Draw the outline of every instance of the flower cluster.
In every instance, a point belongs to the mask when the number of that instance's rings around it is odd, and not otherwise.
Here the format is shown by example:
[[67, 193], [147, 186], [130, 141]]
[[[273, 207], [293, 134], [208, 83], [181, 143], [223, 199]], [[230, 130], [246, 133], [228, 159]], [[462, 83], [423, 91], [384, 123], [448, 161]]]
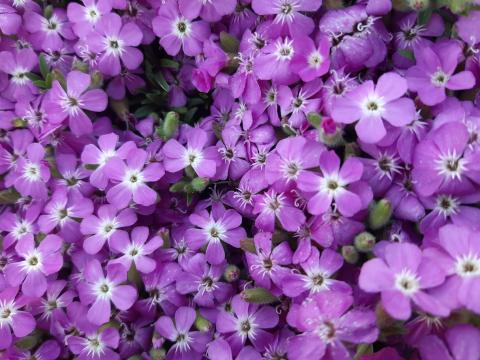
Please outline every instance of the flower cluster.
[[480, 13], [478, 1], [380, 0], [101, 0], [62, 1], [0, 0], [0, 355], [2, 359], [158, 360], [206, 359], [219, 360], [478, 359], [480, 352], [480, 125]]

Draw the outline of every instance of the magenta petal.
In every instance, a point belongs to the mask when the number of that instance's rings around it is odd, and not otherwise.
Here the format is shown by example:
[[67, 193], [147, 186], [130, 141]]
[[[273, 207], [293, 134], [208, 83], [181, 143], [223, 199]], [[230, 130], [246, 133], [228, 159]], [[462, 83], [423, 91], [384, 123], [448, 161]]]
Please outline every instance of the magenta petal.
[[122, 285], [115, 288], [112, 293], [112, 301], [117, 308], [121, 310], [126, 310], [130, 308], [137, 299], [137, 292], [134, 287], [127, 285]]

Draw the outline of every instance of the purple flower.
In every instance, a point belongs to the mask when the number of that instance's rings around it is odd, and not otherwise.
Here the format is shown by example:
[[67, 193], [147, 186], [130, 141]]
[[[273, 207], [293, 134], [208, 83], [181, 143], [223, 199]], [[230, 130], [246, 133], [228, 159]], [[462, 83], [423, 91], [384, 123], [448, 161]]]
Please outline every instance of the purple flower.
[[72, 22], [74, 32], [80, 37], [86, 37], [95, 27], [98, 22], [104, 15], [109, 14], [112, 8], [112, 4], [111, 0], [83, 0], [83, 6], [77, 3], [68, 3], [67, 12], [68, 19]]
[[258, 78], [262, 80], [271, 80], [278, 85], [288, 85], [296, 81], [298, 78], [290, 69], [292, 60], [296, 52], [301, 50], [295, 48], [295, 44], [292, 39], [286, 37], [284, 38], [279, 38], [264, 47], [254, 62], [254, 71]]
[[470, 151], [469, 146], [470, 137], [466, 126], [459, 122], [449, 122], [430, 132], [426, 138], [418, 144], [415, 151], [413, 161], [413, 170], [412, 175], [416, 190], [423, 196], [429, 196], [439, 191], [473, 192], [474, 186], [471, 181], [472, 180], [476, 183], [480, 183], [480, 169], [477, 164], [478, 162], [478, 156], [476, 152]]
[[133, 149], [128, 154], [126, 162], [117, 157], [111, 158], [105, 166], [105, 170], [114, 184], [107, 192], [107, 200], [119, 209], [125, 208], [129, 204], [131, 200], [140, 205], [147, 206], [153, 205], [157, 199], [157, 194], [153, 189], [146, 185], [147, 182], [153, 182], [157, 181], [163, 176], [165, 172], [162, 164], [158, 162], [152, 162], [147, 164], [147, 160], [148, 155], [146, 151], [139, 149]]
[[86, 167], [93, 167], [95, 168], [90, 175], [90, 180], [91, 184], [100, 189], [105, 189], [108, 183], [108, 175], [105, 171], [104, 167], [109, 160], [114, 157], [117, 157], [121, 159], [126, 159], [130, 151], [135, 148], [135, 143], [131, 141], [124, 142], [121, 146], [118, 146], [119, 136], [113, 133], [100, 136], [98, 140], [98, 147], [92, 144], [87, 144], [83, 149], [81, 156], [82, 161]]
[[462, 71], [454, 75], [454, 73], [461, 56], [462, 48], [455, 42], [449, 41], [439, 43], [434, 46], [425, 46], [415, 50], [416, 65], [408, 69], [406, 76], [409, 89], [417, 92], [420, 99], [425, 105], [435, 105], [440, 103], [446, 99], [445, 90], [462, 90], [472, 88], [475, 84], [475, 79], [473, 75], [470, 71]]
[[254, 206], [253, 213], [257, 215], [255, 222], [256, 227], [263, 231], [274, 232], [275, 222], [277, 218], [284, 229], [288, 231], [296, 231], [305, 221], [305, 216], [303, 212], [295, 206], [291, 198], [284, 193], [278, 193], [273, 190], [268, 190], [265, 194], [254, 195]]
[[154, 236], [147, 242], [149, 231], [147, 227], [143, 226], [141, 227], [135, 227], [131, 233], [131, 240], [129, 240], [128, 233], [123, 231], [119, 232], [109, 243], [111, 249], [123, 255], [109, 262], [112, 263], [119, 263], [123, 265], [128, 271], [134, 262], [136, 268], [139, 272], [147, 274], [155, 270], [156, 266], [156, 262], [149, 256], [162, 245], [163, 240], [159, 235]]
[[51, 199], [45, 206], [44, 211], [45, 215], [41, 215], [38, 220], [38, 223], [40, 231], [47, 233], [51, 232], [54, 228], [59, 227], [62, 231], [67, 232], [71, 231], [75, 232], [79, 232], [79, 225], [77, 219], [82, 219], [92, 214], [93, 210], [93, 204], [89, 199], [77, 194], [67, 195], [66, 191], [61, 189], [52, 194]]
[[139, 67], [143, 59], [143, 55], [140, 50], [136, 48], [142, 42], [142, 32], [135, 23], [131, 22], [123, 24], [120, 16], [115, 13], [110, 13], [103, 16], [98, 22], [95, 28], [95, 32], [91, 33], [88, 38], [88, 43], [93, 50], [101, 54], [99, 60], [98, 67], [103, 74], [114, 76], [120, 74], [121, 70], [121, 64], [131, 71]]
[[134, 210], [129, 208], [118, 211], [117, 208], [112, 205], [102, 205], [97, 212], [97, 216], [92, 215], [85, 217], [82, 221], [80, 229], [83, 235], [91, 235], [84, 240], [83, 247], [86, 252], [90, 254], [96, 254], [101, 250], [107, 240], [110, 241], [126, 231], [118, 229], [132, 225], [138, 220]]
[[308, 209], [311, 214], [316, 215], [323, 214], [330, 208], [332, 201], [334, 201], [340, 213], [345, 216], [351, 216], [358, 212], [363, 206], [361, 197], [347, 187], [347, 186], [360, 180], [363, 172], [363, 164], [357, 159], [350, 156], [340, 168], [340, 158], [332, 151], [321, 153], [320, 160], [320, 168], [324, 176], [320, 176], [312, 172], [306, 171], [300, 176], [297, 182], [299, 188], [304, 191], [315, 193], [308, 201]]
[[330, 44], [329, 39], [325, 36], [320, 36], [318, 42], [318, 47], [310, 37], [304, 36], [306, 34], [303, 34], [295, 39], [297, 49], [298, 48], [303, 50], [296, 53], [292, 61], [292, 70], [298, 74], [303, 81], [308, 82], [313, 80], [325, 74], [329, 69], [330, 65], [330, 61], [329, 57], [330, 53]]
[[16, 9], [6, 4], [2, 3], [0, 6], [0, 30], [6, 35], [12, 35], [16, 34], [18, 30], [22, 23], [22, 17], [17, 13]]
[[[167, 2], [159, 10], [158, 16], [154, 18], [152, 24], [154, 33], [160, 37], [160, 43], [165, 50], [170, 55], [177, 55], [181, 48], [187, 56], [195, 56], [202, 52], [203, 42], [210, 36], [210, 29], [209, 24], [203, 21], [193, 21], [195, 18], [195, 8], [196, 4], [187, 6], [181, 1], [182, 6], [179, 11], [177, 0]], [[198, 2], [198, 0], [193, 1]]]
[[75, 36], [72, 31], [70, 23], [68, 22], [65, 10], [59, 8], [55, 8], [52, 15], [48, 18], [42, 16], [34, 11], [27, 11], [24, 15], [24, 25], [26, 30], [32, 34], [31, 38], [36, 47], [43, 50], [58, 50], [62, 48], [63, 44], [63, 39], [74, 40]]
[[62, 239], [55, 235], [48, 235], [36, 248], [33, 236], [32, 234], [18, 241], [15, 249], [21, 260], [17, 262], [13, 262], [7, 265], [4, 270], [7, 281], [12, 286], [17, 286], [22, 285], [22, 291], [26, 296], [39, 297], [43, 295], [47, 289], [47, 281], [46, 276], [53, 274], [59, 271], [63, 264], [63, 258], [60, 252], [62, 244]]
[[3, 212], [0, 217], [0, 230], [8, 233], [3, 240], [3, 246], [6, 250], [13, 244], [25, 237], [35, 235], [38, 231], [37, 218], [42, 208], [38, 206], [32, 206], [19, 214], [6, 211]]
[[90, 304], [87, 314], [87, 318], [92, 324], [101, 325], [109, 321], [111, 313], [111, 301], [117, 309], [123, 311], [127, 310], [133, 305], [137, 298], [137, 291], [133, 286], [127, 285], [120, 285], [127, 280], [127, 270], [121, 264], [112, 264], [107, 267], [106, 277], [99, 261], [94, 259], [87, 264], [84, 270], [84, 275], [86, 282], [79, 290], [80, 294], [80, 298], [84, 304]]
[[55, 81], [52, 88], [49, 92], [49, 100], [45, 107], [51, 121], [55, 123], [61, 123], [68, 118], [70, 128], [75, 135], [89, 134], [94, 129], [91, 120], [84, 110], [97, 112], [101, 112], [105, 110], [107, 106], [107, 96], [103, 90], [98, 89], [88, 90], [91, 83], [90, 76], [79, 71], [72, 71], [67, 76], [66, 82], [67, 88], [63, 88], [59, 81]]
[[30, 100], [37, 91], [37, 89], [26, 75], [37, 65], [38, 61], [36, 54], [32, 49], [22, 49], [14, 52], [4, 51], [0, 52], [0, 70], [4, 73], [9, 75], [8, 87], [2, 91], [2, 95], [11, 100]]
[[55, 360], [59, 358], [60, 352], [60, 347], [55, 340], [47, 340], [40, 345], [34, 352], [26, 351], [20, 351], [16, 350], [18, 354], [14, 354], [14, 359], [34, 359], [51, 360]]
[[261, 351], [265, 349], [271, 341], [274, 336], [264, 329], [270, 329], [276, 326], [279, 320], [278, 315], [272, 307], [268, 306], [259, 307], [258, 305], [250, 304], [244, 301], [239, 294], [232, 298], [231, 308], [233, 309], [231, 313], [224, 310], [219, 312], [216, 323], [216, 327], [218, 332], [225, 335], [226, 339], [229, 343], [233, 353], [237, 355], [248, 339], [254, 346], [257, 350]]
[[324, 149], [318, 142], [310, 141], [301, 136], [287, 138], [279, 141], [276, 146], [276, 150], [267, 157], [267, 161], [265, 173], [265, 177], [270, 184], [275, 184], [280, 185], [276, 188], [281, 189], [283, 185], [296, 181], [304, 173], [304, 169], [308, 169], [317, 166], [320, 155]]
[[352, 355], [342, 342], [358, 344], [363, 343], [372, 343], [377, 339], [379, 331], [376, 326], [376, 319], [373, 311], [356, 309], [348, 310], [353, 305], [353, 298], [350, 294], [331, 292], [322, 292], [306, 299], [299, 305], [294, 305], [289, 312], [287, 320], [289, 324], [300, 330], [302, 334], [288, 338], [288, 357], [293, 360], [312, 359], [318, 360], [323, 358], [324, 354], [333, 359], [346, 360], [351, 359]]
[[252, 0], [252, 9], [259, 15], [275, 15], [271, 31], [274, 33], [279, 32], [287, 32], [290, 36], [305, 35], [309, 35], [314, 29], [315, 25], [313, 19], [303, 14], [303, 12], [313, 12], [318, 10], [322, 4], [322, 1], [314, 0]]
[[225, 269], [225, 265], [208, 265], [203, 254], [196, 254], [183, 266], [184, 272], [178, 275], [176, 283], [176, 288], [179, 293], [184, 295], [189, 294], [194, 294], [193, 301], [197, 304], [204, 307], [212, 307], [216, 304], [225, 302], [232, 293], [232, 289], [230, 285], [220, 281]]
[[170, 172], [176, 172], [190, 166], [194, 169], [198, 176], [211, 178], [215, 175], [216, 169], [216, 165], [215, 161], [208, 158], [205, 153], [204, 148], [208, 141], [207, 134], [205, 131], [199, 128], [194, 128], [186, 134], [187, 142], [186, 147], [182, 146], [177, 140], [171, 139], [165, 144], [162, 150], [165, 157], [164, 162], [165, 169]]
[[189, 218], [190, 223], [198, 228], [188, 229], [185, 236], [190, 243], [193, 249], [198, 249], [206, 244], [206, 259], [212, 264], [217, 265], [221, 263], [225, 260], [225, 252], [223, 248], [222, 241], [237, 248], [240, 248], [240, 241], [246, 237], [246, 232], [241, 226], [242, 220], [241, 216], [233, 210], [224, 210], [213, 208], [211, 215], [204, 210], [192, 214]]
[[44, 159], [45, 151], [41, 145], [37, 143], [31, 143], [27, 149], [26, 158], [22, 158], [18, 159], [15, 174], [17, 176], [13, 185], [14, 185], [18, 192], [24, 196], [31, 196], [40, 199], [47, 199], [47, 190], [46, 183], [50, 178], [50, 171]]
[[73, 354], [75, 354], [78, 360], [119, 360], [120, 358], [116, 352], [112, 350], [118, 347], [120, 338], [117, 329], [110, 327], [101, 332], [97, 333], [96, 328], [95, 331], [89, 330], [88, 333], [81, 337], [76, 335], [71, 336], [66, 339], [66, 343]]
[[362, 267], [359, 279], [359, 286], [363, 291], [375, 293], [380, 292], [383, 306], [390, 315], [396, 319], [407, 320], [411, 315], [411, 300], [421, 309], [437, 316], [448, 316], [449, 310], [434, 297], [428, 294], [425, 290], [441, 285], [445, 280], [445, 272], [432, 260], [424, 256], [418, 247], [410, 243], [392, 243], [385, 248], [384, 259], [378, 258], [367, 261]]
[[236, 0], [214, 0], [206, 2], [202, 0], [178, 0], [178, 5], [180, 10], [183, 15], [189, 19], [194, 19], [199, 16], [203, 19], [207, 21], [212, 22], [219, 21], [222, 17], [222, 16], [230, 14], [234, 11], [237, 4]]
[[0, 312], [2, 319], [0, 329], [0, 349], [6, 349], [10, 347], [12, 343], [12, 329], [15, 336], [19, 338], [22, 338], [28, 335], [35, 329], [36, 323], [34, 318], [30, 312], [21, 310], [25, 304], [21, 296], [16, 299], [18, 292], [18, 287], [9, 287], [0, 293]]
[[435, 335], [425, 336], [418, 345], [418, 349], [422, 359], [427, 360], [474, 360], [477, 358], [480, 351], [480, 331], [475, 327], [465, 324], [460, 324], [446, 330], [444, 336], [445, 341]]
[[155, 328], [158, 333], [173, 343], [167, 355], [167, 359], [176, 360], [189, 359], [196, 360], [200, 360], [208, 342], [211, 336], [209, 333], [203, 333], [199, 331], [190, 331], [196, 317], [196, 313], [194, 309], [189, 307], [181, 307], [176, 310], [174, 318], [175, 322], [168, 316], [161, 316], [155, 324]]
[[315, 247], [312, 247], [310, 255], [306, 260], [299, 265], [304, 270], [305, 274], [287, 274], [282, 280], [281, 284], [284, 294], [290, 297], [296, 297], [308, 291], [310, 295], [325, 291], [330, 291], [347, 293], [351, 292], [351, 288], [347, 283], [334, 279], [334, 274], [343, 266], [343, 259], [341, 255], [329, 249], [324, 249], [321, 254]]
[[385, 120], [392, 125], [398, 127], [404, 126], [410, 123], [415, 117], [415, 106], [412, 100], [403, 96], [407, 90], [407, 81], [399, 75], [395, 73], [387, 73], [380, 76], [376, 85], [370, 80], [365, 82], [346, 94], [345, 97], [337, 98], [333, 106], [332, 116], [335, 121], [348, 124], [358, 121], [355, 128], [360, 139], [365, 142], [370, 143], [374, 143], [378, 142], [387, 134], [382, 120]]
[[468, 309], [476, 313], [480, 313], [480, 304], [476, 301], [480, 282], [480, 246], [477, 235], [469, 229], [465, 227], [456, 225], [446, 225], [439, 230], [438, 238], [438, 242], [442, 250], [440, 254], [436, 248], [426, 248], [425, 253], [441, 267], [446, 271], [447, 279], [445, 283], [433, 291], [436, 297], [438, 297], [452, 309], [454, 309], [464, 306]]
[[292, 252], [287, 242], [285, 241], [276, 246], [273, 246], [272, 241], [272, 234], [267, 232], [259, 232], [254, 237], [254, 242], [256, 253], [252, 253], [246, 252], [245, 254], [250, 274], [257, 284], [265, 288], [270, 289], [272, 286], [272, 282], [278, 286], [282, 285], [284, 276], [290, 272], [286, 266], [291, 265], [292, 259]]

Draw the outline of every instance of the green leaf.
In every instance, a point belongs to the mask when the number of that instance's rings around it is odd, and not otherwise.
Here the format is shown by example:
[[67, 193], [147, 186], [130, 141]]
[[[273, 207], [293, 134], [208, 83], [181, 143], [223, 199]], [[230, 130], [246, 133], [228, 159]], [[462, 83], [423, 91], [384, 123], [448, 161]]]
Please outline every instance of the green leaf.
[[145, 106], [139, 107], [134, 113], [135, 117], [140, 118], [144, 118], [148, 116], [153, 112], [156, 110], [152, 107], [153, 106], [147, 105]]
[[400, 48], [399, 53], [400, 55], [410, 60], [415, 61], [415, 58], [413, 52], [411, 50], [401, 49]]
[[168, 84], [163, 75], [161, 72], [158, 72], [155, 76], [154, 78], [157, 85], [158, 84], [165, 92], [169, 92], [170, 88], [169, 84]]
[[34, 81], [42, 80], [42, 78], [38, 75], [34, 73], [30, 72], [28, 74], [27, 72], [25, 76], [29, 79], [29, 80]]
[[433, 13], [433, 11], [432, 7], [428, 7], [418, 13], [417, 24], [418, 25], [426, 25], [430, 19]]
[[40, 54], [39, 57], [39, 65], [40, 71], [44, 79], [45, 78], [49, 72], [49, 67], [45, 59], [45, 58], [44, 54]]
[[174, 70], [178, 70], [179, 68], [179, 63], [173, 60], [166, 58], [161, 58], [159, 62], [160, 67], [174, 69]]

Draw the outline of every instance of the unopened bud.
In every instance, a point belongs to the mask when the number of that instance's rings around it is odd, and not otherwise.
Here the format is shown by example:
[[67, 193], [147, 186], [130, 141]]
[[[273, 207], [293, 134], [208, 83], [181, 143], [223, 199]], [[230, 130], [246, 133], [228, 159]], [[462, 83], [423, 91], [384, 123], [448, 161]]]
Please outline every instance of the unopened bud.
[[94, 71], [91, 76], [91, 81], [90, 88], [94, 89], [101, 88], [103, 84], [103, 77], [102, 73], [98, 71]]
[[256, 254], [256, 248], [253, 239], [249, 238], [245, 238], [240, 241], [240, 246], [242, 250], [255, 254]]
[[385, 226], [389, 221], [392, 215], [393, 210], [390, 202], [386, 199], [382, 199], [370, 206], [370, 210], [368, 219], [369, 225], [372, 230], [377, 230]]
[[341, 248], [341, 252], [343, 257], [346, 262], [350, 264], [356, 264], [359, 258], [359, 255], [357, 251], [354, 246], [350, 245], [346, 245]]
[[12, 120], [12, 124], [14, 128], [24, 128], [28, 126], [28, 122], [25, 120], [21, 118], [15, 118]]
[[234, 282], [238, 280], [240, 276], [240, 270], [237, 266], [233, 265], [228, 265], [224, 272], [223, 276], [227, 282]]
[[313, 126], [318, 129], [321, 126], [322, 122], [322, 117], [319, 113], [315, 112], [310, 112], [307, 116], [308, 122]]
[[370, 233], [365, 231], [357, 235], [354, 240], [355, 248], [360, 252], [370, 252], [373, 248], [375, 245], [375, 236]]
[[408, 6], [412, 9], [416, 11], [420, 11], [424, 10], [428, 7], [430, 6], [430, 0], [408, 0]]
[[205, 190], [209, 183], [209, 179], [208, 178], [204, 178], [196, 177], [191, 182], [191, 184], [193, 188], [196, 192], [201, 192]]
[[166, 350], [162, 348], [160, 349], [151, 349], [149, 353], [150, 357], [154, 360], [164, 360], [166, 357]]
[[264, 288], [256, 287], [258, 288], [253, 288], [245, 289], [241, 294], [242, 298], [247, 302], [257, 304], [270, 304], [278, 301], [278, 298], [275, 296], [268, 290]]
[[220, 34], [220, 45], [223, 51], [227, 53], [236, 54], [238, 53], [240, 43], [239, 40], [234, 37], [228, 33], [223, 31]]
[[195, 321], [195, 326], [198, 330], [202, 332], [206, 332], [210, 330], [212, 327], [212, 323], [208, 320], [203, 317], [197, 312], [197, 315]]
[[52, 5], [49, 5], [45, 7], [43, 14], [46, 19], [50, 19], [52, 17], [54, 8], [53, 7]]
[[175, 112], [172, 111], [167, 113], [163, 122], [162, 127], [162, 138], [163, 140], [167, 140], [171, 138], [176, 132], [178, 128], [179, 124], [179, 114]]

